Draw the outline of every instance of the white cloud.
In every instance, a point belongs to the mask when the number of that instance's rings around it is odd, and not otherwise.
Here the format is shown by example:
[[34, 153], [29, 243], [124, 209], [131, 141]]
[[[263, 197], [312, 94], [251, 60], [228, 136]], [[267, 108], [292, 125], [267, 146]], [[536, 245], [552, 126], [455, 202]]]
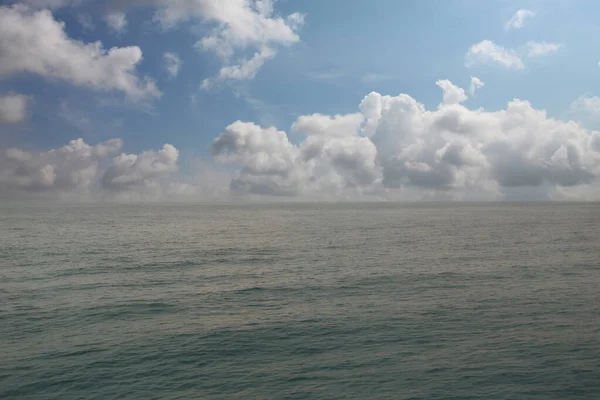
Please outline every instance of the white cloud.
[[[201, 39], [198, 44], [202, 49], [214, 51], [223, 58], [227, 59], [232, 56], [236, 48], [260, 48], [276, 44], [287, 45], [293, 44], [299, 41], [299, 37], [296, 32], [303, 24], [303, 16], [297, 13], [292, 14], [286, 18], [278, 17], [273, 17], [272, 0], [265, 0], [252, 3], [238, 0], [228, 0], [221, 3], [214, 1], [195, 1], [191, 11], [203, 19], [215, 21], [220, 25], [209, 35]], [[176, 11], [172, 4], [166, 10]], [[168, 17], [167, 22], [172, 21]], [[173, 14], [162, 14], [167, 15], [173, 16]]]
[[[216, 162], [235, 165], [236, 171], [230, 174], [214, 172], [210, 168], [198, 169], [197, 176], [184, 178], [178, 173], [179, 151], [169, 143], [157, 151], [115, 155], [122, 148], [122, 140], [114, 139], [91, 147], [80, 139], [58, 149], [35, 153], [14, 149], [0, 150], [0, 194], [3, 198], [37, 194], [76, 196], [86, 192], [91, 198], [124, 200], [177, 199], [199, 199], [207, 191], [218, 193], [214, 199], [224, 196], [223, 188], [229, 183], [229, 190], [237, 195], [285, 196], [303, 199], [322, 198], [350, 198], [429, 199], [586, 199], [600, 199], [600, 132], [586, 129], [576, 123], [549, 118], [544, 110], [535, 110], [528, 101], [512, 100], [506, 109], [492, 112], [481, 109], [469, 109], [462, 103], [466, 97], [463, 90], [446, 79], [436, 83], [444, 90], [442, 104], [430, 110], [409, 95], [387, 96], [372, 92], [361, 101], [357, 113], [334, 115], [316, 114], [300, 116], [291, 127], [301, 141], [292, 141], [286, 132], [241, 121], [229, 125], [213, 142], [212, 151]], [[578, 104], [591, 110], [600, 110], [600, 99], [583, 97]]]
[[23, 95], [11, 93], [11, 94], [0, 95], [0, 124], [5, 123], [16, 123], [25, 120], [27, 113], [28, 97]]
[[[213, 143], [213, 153], [219, 162], [237, 164], [243, 166], [232, 181], [230, 186], [233, 192], [238, 193], [281, 196], [290, 196], [339, 193], [348, 187], [367, 187], [375, 183], [377, 178], [376, 151], [374, 145], [366, 138], [353, 134], [339, 135], [339, 131], [329, 136], [331, 125], [326, 123], [321, 131], [317, 125], [308, 123], [311, 127], [311, 134], [298, 146], [291, 143], [288, 139], [286, 133], [272, 128], [263, 128], [254, 124], [238, 121], [228, 127]], [[306, 124], [310, 118], [322, 119], [319, 116], [308, 116], [294, 125], [298, 127]], [[338, 115], [330, 120], [338, 120], [346, 118]]]
[[122, 141], [118, 139], [112, 139], [94, 146], [87, 145], [82, 139], [77, 139], [62, 147], [45, 152], [26, 152], [15, 148], [0, 150], [0, 193], [7, 195], [17, 195], [23, 192], [50, 192], [84, 190], [91, 188], [97, 176], [100, 162], [108, 156], [118, 151], [122, 146]]
[[448, 81], [441, 80], [437, 84], [444, 89], [444, 102], [435, 110], [428, 110], [409, 95], [385, 96], [374, 92], [365, 97], [360, 106], [362, 117], [355, 114], [331, 116], [317, 114], [299, 117], [292, 129], [309, 135], [298, 145], [292, 143], [285, 132], [239, 121], [229, 126], [213, 143], [213, 153], [219, 162], [232, 163], [241, 167], [230, 184], [233, 192], [270, 195], [307, 196], [318, 194], [337, 194], [350, 189], [360, 192], [394, 194], [419, 191], [423, 196], [458, 199], [463, 198], [492, 199], [511, 198], [517, 194], [523, 198], [569, 198], [588, 198], [599, 192], [600, 164], [600, 132], [590, 131], [573, 122], [565, 122], [549, 118], [544, 111], [535, 109], [526, 101], [512, 100], [505, 111], [487, 112], [481, 109], [471, 110], [460, 104], [466, 97], [463, 91]]
[[179, 157], [179, 152], [175, 147], [167, 143], [160, 151], [146, 151], [138, 155], [134, 154], [122, 154], [114, 158], [111, 165], [102, 176], [102, 183], [103, 187], [115, 191], [152, 189], [159, 184], [158, 180], [175, 172], [178, 168], [177, 162]]
[[165, 52], [163, 56], [164, 63], [164, 67], [168, 73], [171, 78], [176, 78], [178, 75], [182, 65], [182, 61], [178, 55], [174, 53], [170, 52]]
[[[59, 148], [40, 152], [28, 152], [16, 148], [0, 149], [0, 198], [18, 199], [34, 196], [43, 196], [48, 199], [79, 200], [133, 200], [137, 201], [174, 199], [202, 188], [208, 187], [206, 180], [200, 179], [191, 183], [180, 182], [175, 174], [178, 170], [179, 151], [173, 146], [166, 143], [160, 151], [146, 151], [139, 154], [118, 154], [124, 142], [120, 139], [113, 139], [91, 146], [78, 138]], [[215, 182], [207, 182], [210, 187], [217, 188]]]
[[507, 21], [504, 26], [506, 31], [513, 29], [520, 29], [524, 27], [527, 20], [532, 18], [536, 16], [536, 11], [529, 10], [525, 9], [520, 9]]
[[432, 112], [425, 111], [424, 107], [408, 96], [402, 95], [398, 97], [382, 97], [380, 123], [372, 139], [379, 150], [379, 156], [384, 168], [384, 184], [391, 186], [413, 185], [436, 188], [496, 187], [498, 191], [512, 187], [538, 187], [544, 184], [571, 186], [588, 183], [600, 173], [600, 155], [591, 147], [593, 133], [589, 132], [577, 125], [547, 118], [545, 111], [534, 110], [528, 102], [516, 100], [509, 103], [507, 110], [496, 112], [468, 109], [460, 105], [448, 105]]
[[506, 68], [521, 69], [525, 67], [523, 60], [524, 58], [533, 59], [547, 56], [556, 52], [564, 46], [559, 43], [554, 43], [529, 41], [524, 46], [520, 46], [518, 50], [508, 49], [498, 45], [489, 40], [484, 40], [471, 46], [466, 55], [465, 60], [465, 66], [469, 68], [479, 64], [495, 64], [500, 65]]
[[359, 112], [354, 114], [338, 115], [333, 116], [318, 114], [308, 115], [299, 117], [292, 126], [292, 131], [305, 133], [309, 135], [317, 135], [336, 136], [340, 137], [345, 136], [354, 136], [358, 134], [362, 123], [365, 117]]
[[265, 47], [259, 52], [255, 53], [251, 59], [245, 60], [238, 64], [225, 66], [221, 69], [216, 77], [204, 79], [201, 86], [204, 89], [208, 89], [222, 82], [248, 80], [253, 79], [266, 61], [274, 57], [277, 54], [272, 49]]
[[470, 92], [471, 96], [475, 96], [476, 91], [481, 88], [485, 86], [485, 83], [478, 78], [476, 77], [471, 77], [471, 81], [469, 89], [469, 94]]
[[545, 183], [555, 185], [570, 186], [587, 183], [600, 173], [600, 155], [591, 146], [593, 133], [589, 132], [577, 125], [547, 118], [545, 112], [533, 109], [528, 102], [516, 100], [509, 103], [507, 110], [496, 112], [486, 112], [482, 110], [471, 110], [458, 104], [444, 105], [434, 112], [426, 111], [423, 106], [407, 95], [395, 97], [382, 96], [376, 93], [367, 96], [380, 98], [380, 121], [372, 139], [378, 149], [378, 156], [384, 168], [384, 184], [391, 187], [409, 185], [442, 189], [493, 188], [499, 192], [508, 187], [538, 187]]
[[[294, 13], [284, 17], [274, 14], [273, 0], [188, 0], [184, 1], [154, 0], [143, 1], [137, 0], [115, 0], [110, 3], [112, 11], [125, 10], [131, 6], [156, 8], [154, 19], [159, 22], [163, 29], [170, 29], [182, 22], [193, 20], [214, 24], [214, 28], [196, 43], [197, 48], [216, 53], [225, 63], [217, 77], [206, 80], [205, 86], [210, 86], [211, 82], [252, 79], [265, 61], [275, 56], [277, 46], [289, 46], [300, 41], [298, 33], [304, 22], [304, 14]], [[246, 55], [250, 49], [256, 51], [254, 57], [241, 63], [232, 62], [232, 59]]]
[[502, 47], [489, 40], [484, 40], [471, 46], [466, 55], [465, 63], [466, 67], [472, 67], [478, 64], [497, 64], [506, 68], [519, 69], [523, 69], [524, 65], [522, 60], [518, 54], [513, 50]]
[[435, 84], [443, 90], [443, 104], [445, 105], [460, 104], [468, 99], [463, 89], [458, 87], [448, 80], [438, 80]]
[[85, 43], [69, 38], [65, 32], [63, 23], [56, 21], [49, 10], [35, 11], [21, 5], [16, 5], [11, 7], [0, 7], [0, 59], [0, 78], [5, 78], [13, 75], [25, 73], [37, 74], [48, 78], [65, 80], [78, 85], [101, 91], [121, 91], [134, 100], [141, 100], [161, 96], [152, 79], [138, 77], [136, 67], [142, 59], [142, 50], [136, 46], [124, 47], [105, 50], [100, 42]]
[[526, 45], [527, 51], [527, 56], [530, 58], [534, 58], [546, 56], [554, 53], [558, 51], [562, 46], [561, 44], [557, 43], [537, 42], [533, 41], [529, 41]]
[[125, 14], [121, 12], [111, 12], [106, 15], [105, 18], [107, 24], [114, 32], [119, 33], [124, 33], [126, 30], [128, 24], [127, 19]]
[[231, 189], [235, 192], [244, 192], [258, 194], [281, 195], [297, 195], [301, 193], [305, 180], [305, 172], [296, 166], [301, 154], [295, 145], [289, 142], [286, 134], [273, 128], [264, 129], [254, 124], [238, 121], [226, 128], [224, 132], [213, 142], [212, 151], [217, 161], [221, 163], [236, 163], [244, 167], [231, 182]]
[[591, 96], [589, 97], [582, 97], [577, 100], [572, 104], [572, 108], [575, 108], [584, 111], [588, 112], [600, 118], [600, 97], [596, 96]]

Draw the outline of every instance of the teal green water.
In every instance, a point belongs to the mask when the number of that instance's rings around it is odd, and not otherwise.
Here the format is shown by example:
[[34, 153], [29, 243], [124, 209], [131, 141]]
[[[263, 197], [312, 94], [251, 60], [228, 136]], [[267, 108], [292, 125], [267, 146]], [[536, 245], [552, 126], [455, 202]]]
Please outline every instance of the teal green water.
[[354, 204], [348, 205], [144, 206], [97, 206], [57, 207], [0, 206], [0, 399], [564, 399], [600, 399], [600, 204], [424, 205]]

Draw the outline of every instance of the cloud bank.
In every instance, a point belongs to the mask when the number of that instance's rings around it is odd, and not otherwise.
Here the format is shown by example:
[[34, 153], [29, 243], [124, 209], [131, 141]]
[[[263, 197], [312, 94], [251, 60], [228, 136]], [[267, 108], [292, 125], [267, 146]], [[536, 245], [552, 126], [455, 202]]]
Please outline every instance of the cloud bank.
[[468, 98], [463, 90], [445, 79], [437, 82], [443, 92], [443, 100], [437, 109], [429, 110], [409, 95], [386, 96], [373, 92], [366, 96], [359, 106], [360, 113], [332, 116], [317, 114], [299, 117], [291, 130], [306, 137], [296, 145], [285, 132], [239, 121], [231, 125], [213, 142], [212, 150], [218, 162], [240, 166], [230, 185], [232, 192], [284, 196], [326, 194], [340, 194], [350, 189], [361, 192], [402, 198], [402, 194], [419, 192], [430, 197], [458, 199], [506, 199], [517, 194], [521, 197], [535, 199], [564, 198], [569, 194], [596, 191], [600, 174], [600, 132], [587, 130], [573, 122], [566, 122], [547, 117], [546, 111], [534, 109], [529, 102], [516, 99], [508, 103], [506, 110], [490, 112], [480, 109], [472, 110], [461, 104]]
[[337, 115], [311, 114], [298, 117], [292, 126], [290, 135], [273, 127], [262, 127], [252, 122], [237, 121], [230, 125], [213, 141], [212, 152], [217, 163], [236, 166], [233, 176], [203, 167], [201, 174], [212, 177], [209, 185], [201, 176], [184, 182], [179, 173], [179, 150], [167, 143], [162, 149], [134, 154], [119, 153], [123, 144], [121, 139], [112, 139], [92, 146], [79, 139], [59, 148], [43, 152], [28, 152], [14, 148], [0, 150], [0, 198], [17, 198], [28, 195], [81, 196], [97, 199], [199, 199], [211, 197], [228, 183], [230, 192], [235, 195], [272, 196], [302, 199], [347, 198], [477, 200], [528, 199], [597, 199], [600, 194], [600, 132], [587, 130], [576, 123], [549, 118], [545, 111], [535, 109], [529, 102], [515, 99], [504, 110], [494, 111], [467, 108], [463, 104], [467, 97], [464, 90], [446, 79], [436, 82], [442, 90], [442, 102], [431, 111], [409, 95], [388, 96], [373, 92], [364, 97], [355, 113]]
[[167, 143], [160, 151], [146, 151], [139, 154], [118, 154], [123, 145], [122, 139], [112, 139], [91, 146], [78, 138], [59, 148], [40, 152], [28, 152], [16, 148], [0, 149], [0, 199], [16, 199], [33, 197], [100, 200], [133, 197], [140, 199], [142, 195], [160, 196], [166, 189], [167, 185], [177, 183], [172, 181], [162, 182], [178, 170], [179, 151], [173, 146]]

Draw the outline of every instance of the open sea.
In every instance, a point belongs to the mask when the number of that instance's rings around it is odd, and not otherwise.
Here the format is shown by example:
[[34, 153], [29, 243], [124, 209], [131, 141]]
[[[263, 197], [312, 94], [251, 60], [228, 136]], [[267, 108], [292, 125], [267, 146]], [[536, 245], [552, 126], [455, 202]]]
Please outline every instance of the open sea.
[[374, 204], [55, 206], [0, 205], [0, 399], [508, 399], [600, 399], [600, 204]]

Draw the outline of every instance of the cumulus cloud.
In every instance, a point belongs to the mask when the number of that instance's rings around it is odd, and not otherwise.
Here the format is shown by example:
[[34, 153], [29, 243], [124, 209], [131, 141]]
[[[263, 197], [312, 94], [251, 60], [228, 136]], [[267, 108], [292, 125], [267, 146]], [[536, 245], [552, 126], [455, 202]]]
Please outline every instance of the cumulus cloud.
[[343, 136], [353, 136], [357, 134], [365, 117], [360, 113], [353, 114], [339, 115], [332, 116], [319, 114], [308, 115], [299, 117], [292, 126], [292, 130], [296, 132], [301, 132], [310, 135]]
[[495, 64], [512, 69], [524, 69], [524, 64], [521, 58], [516, 51], [502, 47], [489, 40], [484, 40], [471, 46], [466, 54], [465, 67], [472, 67], [478, 64]]
[[505, 22], [504, 27], [506, 31], [513, 29], [520, 29], [524, 27], [526, 21], [536, 16], [536, 11], [529, 10], [525, 9], [520, 9], [507, 21]]
[[[300, 41], [298, 33], [304, 22], [304, 14], [293, 13], [285, 17], [274, 14], [273, 0], [195, 0], [181, 1], [159, 0], [115, 0], [109, 3], [112, 11], [124, 11], [131, 7], [152, 7], [156, 9], [154, 18], [164, 30], [172, 28], [183, 22], [191, 20], [213, 24], [214, 28], [196, 43], [197, 48], [217, 54], [224, 61], [224, 66], [215, 78], [205, 80], [204, 87], [210, 86], [212, 82], [245, 80], [253, 78], [265, 61], [275, 56], [277, 46], [288, 46]], [[254, 56], [244, 61], [238, 61], [250, 51], [255, 51]]]
[[[44, 152], [28, 152], [18, 149], [0, 149], [0, 196], [4, 198], [26, 193], [91, 193], [100, 198], [132, 200], [165, 199], [196, 199], [207, 191], [217, 191], [221, 197], [227, 178], [230, 192], [238, 195], [283, 196], [294, 198], [347, 198], [348, 194], [391, 199], [535, 199], [592, 200], [600, 197], [600, 132], [586, 129], [576, 123], [549, 118], [545, 111], [535, 109], [529, 102], [516, 99], [508, 103], [506, 109], [491, 111], [467, 108], [463, 103], [466, 98], [463, 90], [447, 80], [439, 80], [443, 100], [435, 109], [429, 109], [407, 94], [388, 96], [373, 92], [363, 98], [356, 113], [335, 115], [313, 114], [298, 117], [290, 129], [299, 140], [292, 141], [286, 132], [270, 127], [262, 127], [251, 122], [238, 121], [228, 126], [211, 144], [216, 162], [236, 166], [233, 173], [212, 173], [198, 170], [199, 175], [211, 175], [210, 181], [189, 177], [183, 180], [178, 171], [179, 151], [167, 143], [159, 151], [146, 151], [139, 154], [119, 153], [123, 141], [115, 139], [92, 146], [78, 139], [60, 148]], [[591, 99], [580, 103], [593, 110], [600, 102]]]
[[142, 61], [142, 50], [136, 46], [113, 48], [105, 50], [100, 42], [85, 43], [69, 38], [65, 31], [64, 23], [55, 20], [51, 12], [47, 10], [35, 11], [23, 5], [15, 5], [11, 7], [0, 7], [0, 60], [0, 79], [23, 73], [37, 74], [50, 79], [59, 79], [100, 91], [119, 91], [125, 93], [130, 99], [141, 100], [160, 96], [160, 92], [151, 79], [139, 77], [135, 68]]
[[476, 77], [471, 77], [471, 82], [469, 88], [469, 92], [471, 96], [475, 96], [476, 91], [481, 88], [485, 86], [485, 83], [478, 78]]
[[460, 104], [466, 99], [464, 91], [448, 81], [442, 80], [437, 83], [444, 91], [444, 101], [434, 110], [429, 110], [409, 95], [386, 96], [373, 92], [366, 96], [359, 106], [361, 113], [331, 116], [316, 114], [299, 117], [292, 127], [292, 131], [304, 133], [308, 136], [298, 144], [292, 143], [285, 132], [239, 121], [231, 125], [214, 141], [212, 151], [219, 162], [238, 164], [239, 168], [230, 188], [239, 193], [298, 196], [319, 193], [338, 193], [349, 188], [362, 192], [399, 193], [418, 190], [427, 195], [436, 194], [452, 198], [484, 198], [493, 199], [512, 198], [518, 193], [522, 197], [556, 197], [557, 193], [564, 198], [593, 192], [584, 188], [597, 188], [600, 175], [600, 132], [586, 130], [578, 124], [549, 118], [543, 110], [535, 110], [528, 101], [512, 100], [505, 110], [490, 112], [480, 109], [472, 110]]
[[174, 174], [178, 169], [179, 151], [173, 146], [166, 143], [160, 151], [146, 151], [139, 154], [118, 154], [123, 145], [122, 139], [113, 139], [90, 146], [81, 139], [70, 141], [67, 145], [47, 151], [29, 152], [16, 148], [0, 149], [0, 198], [16, 199], [31, 196], [42, 196], [72, 200], [153, 200], [171, 198], [190, 193], [198, 188], [195, 184], [179, 182]]
[[[212, 50], [225, 59], [229, 58], [237, 48], [253, 47], [258, 48], [276, 44], [289, 45], [299, 41], [299, 37], [296, 31], [303, 25], [303, 16], [298, 13], [294, 13], [285, 18], [273, 16], [273, 0], [251, 1], [230, 0], [222, 1], [211, 0], [192, 2], [191, 12], [203, 19], [211, 20], [218, 23], [217, 28], [210, 34], [199, 41], [198, 46], [206, 50]], [[169, 23], [174, 19], [181, 19], [182, 15], [177, 13], [185, 10], [179, 10], [169, 2], [162, 15], [161, 21]]]
[[460, 104], [468, 99], [463, 89], [458, 87], [448, 80], [438, 80], [435, 84], [443, 90], [443, 104], [445, 105]]
[[179, 157], [179, 151], [173, 146], [166, 143], [160, 151], [146, 151], [138, 155], [134, 154], [122, 154], [114, 158], [111, 164], [102, 177], [102, 186], [113, 191], [136, 190], [148, 188], [153, 188], [157, 185], [160, 178], [167, 176], [178, 170], [177, 162]]
[[[266, 195], [286, 196], [309, 195], [315, 193], [337, 193], [348, 187], [364, 187], [375, 183], [377, 178], [376, 151], [374, 146], [367, 138], [358, 136], [356, 131], [340, 135], [337, 128], [330, 130], [332, 125], [344, 117], [332, 117], [330, 121], [318, 127], [322, 121], [320, 115], [305, 117], [294, 124], [298, 130], [302, 126], [310, 126], [309, 136], [299, 145], [295, 145], [290, 142], [285, 132], [270, 128], [263, 128], [252, 123], [238, 121], [228, 127], [213, 143], [212, 151], [218, 161], [224, 163], [232, 163], [243, 166], [232, 181], [230, 186], [233, 192]], [[320, 121], [310, 121], [311, 117]]]
[[28, 97], [20, 94], [7, 94], [5, 95], [0, 95], [0, 124], [5, 123], [17, 123], [25, 120], [27, 112]]
[[182, 65], [182, 61], [178, 55], [174, 53], [170, 52], [165, 52], [163, 56], [165, 70], [166, 70], [171, 78], [176, 78], [178, 75]]
[[533, 41], [529, 41], [526, 45], [527, 49], [527, 56], [530, 58], [536, 58], [546, 56], [554, 53], [558, 51], [562, 46], [562, 45], [558, 43], [538, 42]]
[[274, 128], [262, 128], [252, 123], [238, 121], [227, 127], [223, 133], [213, 142], [212, 152], [218, 162], [225, 163], [235, 163], [243, 166], [243, 168], [232, 182], [230, 187], [235, 191], [262, 194], [283, 195], [288, 194], [295, 195], [301, 192], [304, 179], [304, 171], [296, 167], [296, 162], [300, 156], [298, 149], [289, 141], [285, 132], [278, 131]]
[[470, 187], [491, 188], [499, 192], [508, 187], [536, 187], [546, 183], [564, 186], [571, 186], [588, 183], [600, 172], [599, 155], [592, 146], [592, 139], [597, 133], [589, 132], [574, 123], [547, 118], [545, 111], [535, 110], [527, 101], [515, 100], [509, 103], [506, 110], [495, 112], [472, 110], [457, 104], [444, 104], [434, 111], [428, 111], [410, 96], [387, 97], [375, 93], [368, 96], [380, 98], [380, 123], [372, 139], [379, 151], [379, 158], [384, 168], [384, 184], [392, 186], [412, 185], [441, 189], [466, 188]]
[[44, 152], [28, 152], [13, 148], [0, 150], [0, 192], [3, 196], [16, 195], [25, 192], [49, 192], [83, 190], [90, 188], [97, 176], [100, 162], [110, 155], [120, 150], [123, 142], [119, 139], [112, 139], [94, 146], [88, 145], [81, 139], [77, 139], [62, 147]]

